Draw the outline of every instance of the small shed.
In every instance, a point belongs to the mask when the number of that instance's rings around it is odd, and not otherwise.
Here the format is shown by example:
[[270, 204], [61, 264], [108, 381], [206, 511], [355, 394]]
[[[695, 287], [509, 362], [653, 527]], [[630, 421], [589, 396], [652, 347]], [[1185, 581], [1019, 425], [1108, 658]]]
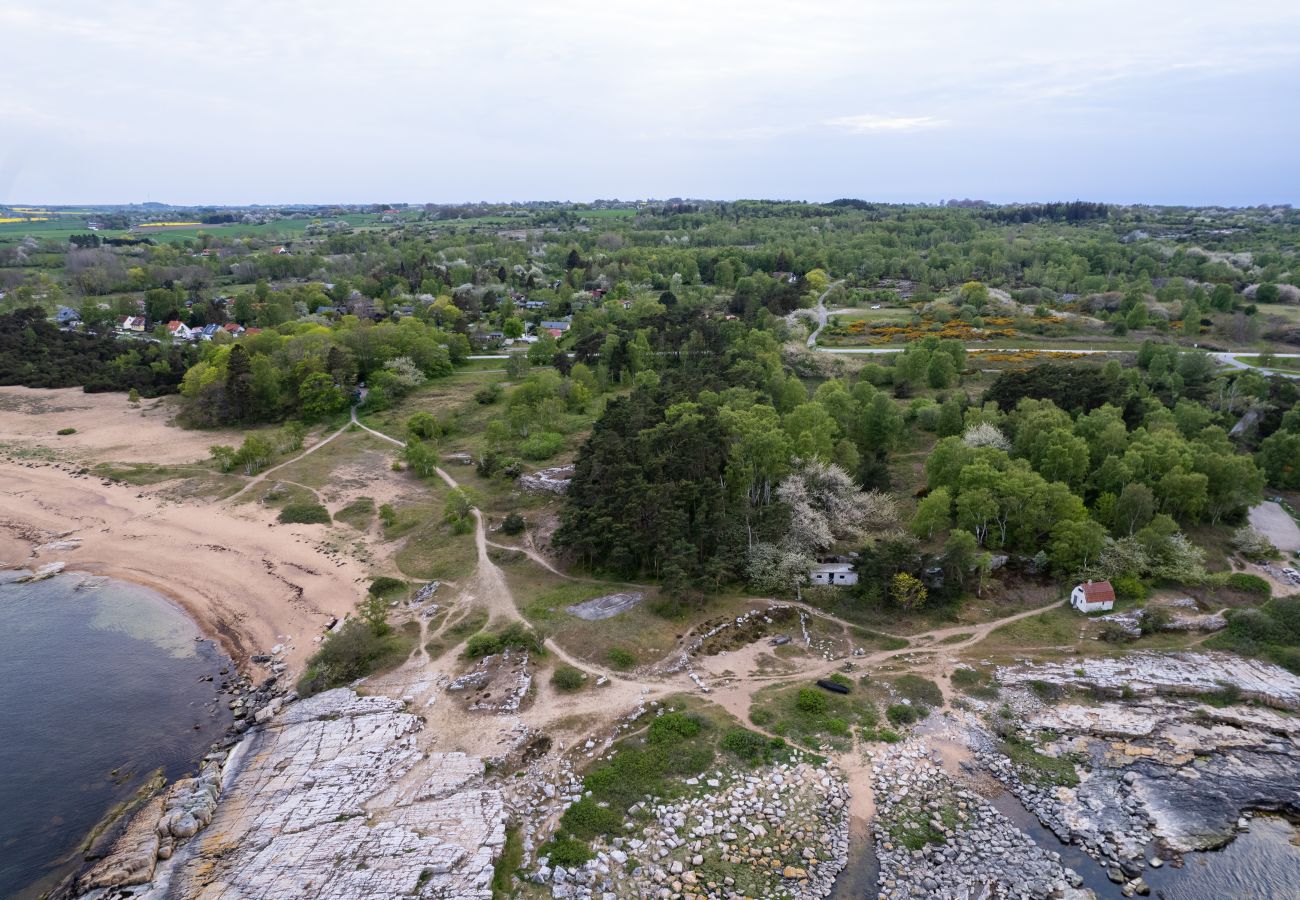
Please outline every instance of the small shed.
[[856, 585], [858, 581], [858, 576], [851, 563], [820, 563], [812, 568], [810, 577], [813, 584], [842, 586]]
[[1075, 586], [1070, 597], [1071, 606], [1082, 612], [1089, 613], [1097, 611], [1111, 611], [1116, 598], [1114, 590], [1109, 581], [1088, 582]]

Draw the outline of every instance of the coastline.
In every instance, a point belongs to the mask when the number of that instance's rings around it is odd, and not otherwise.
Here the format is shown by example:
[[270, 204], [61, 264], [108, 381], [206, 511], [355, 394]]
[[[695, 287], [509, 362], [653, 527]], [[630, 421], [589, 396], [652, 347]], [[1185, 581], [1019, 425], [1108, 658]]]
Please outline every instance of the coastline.
[[259, 665], [252, 660], [281, 645], [282, 659], [291, 673], [299, 671], [331, 620], [345, 616], [356, 605], [366, 573], [353, 560], [327, 559], [315, 549], [312, 527], [278, 525], [269, 513], [251, 505], [230, 509], [218, 501], [182, 502], [151, 496], [147, 490], [81, 474], [72, 464], [24, 462], [0, 459], [0, 568], [34, 568], [61, 561], [70, 569], [118, 579], [154, 590], [180, 607], [245, 672]]

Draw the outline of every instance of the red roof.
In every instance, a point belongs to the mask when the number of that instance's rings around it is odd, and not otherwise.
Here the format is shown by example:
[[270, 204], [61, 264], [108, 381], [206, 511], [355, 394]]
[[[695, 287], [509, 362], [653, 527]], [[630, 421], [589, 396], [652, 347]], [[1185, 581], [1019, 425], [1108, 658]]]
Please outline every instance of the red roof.
[[1114, 590], [1109, 581], [1102, 581], [1098, 582], [1088, 582], [1082, 585], [1085, 603], [1109, 602], [1114, 602], [1116, 598]]
[[179, 320], [174, 320], [166, 324], [169, 331], [176, 331], [183, 325]]

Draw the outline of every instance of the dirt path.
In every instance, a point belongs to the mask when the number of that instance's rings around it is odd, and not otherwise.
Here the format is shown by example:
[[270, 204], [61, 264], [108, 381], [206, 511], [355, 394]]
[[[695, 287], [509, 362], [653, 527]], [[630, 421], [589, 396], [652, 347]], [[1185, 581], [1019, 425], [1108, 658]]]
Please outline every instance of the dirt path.
[[349, 427], [345, 424], [337, 430], [296, 456], [271, 468], [264, 471], [253, 478], [238, 491], [227, 498], [227, 502], [233, 501], [257, 485], [263, 482], [271, 475], [277, 471], [298, 461], [315, 452], [338, 437]]
[[807, 340], [807, 348], [815, 347], [817, 339], [827, 323], [828, 313], [824, 303], [826, 297], [837, 287], [843, 283], [842, 279], [832, 283], [821, 293], [817, 299], [816, 312], [818, 320], [817, 328], [811, 333]]

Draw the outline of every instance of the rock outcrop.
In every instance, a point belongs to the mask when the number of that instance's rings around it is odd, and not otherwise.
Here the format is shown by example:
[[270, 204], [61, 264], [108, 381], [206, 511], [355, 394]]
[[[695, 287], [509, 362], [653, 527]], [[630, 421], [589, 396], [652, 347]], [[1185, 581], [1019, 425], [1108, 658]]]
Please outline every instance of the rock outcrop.
[[[384, 896], [490, 898], [493, 861], [504, 841], [505, 815], [500, 791], [482, 784], [483, 762], [460, 753], [426, 754], [416, 741], [424, 723], [398, 701], [383, 697], [362, 697], [348, 689], [336, 689], [290, 706], [239, 743], [223, 770], [224, 795], [212, 815], [208, 801], [222, 787], [204, 776], [176, 784], [160, 805], [156, 838], [159, 854], [210, 815], [211, 823], [152, 873], [152, 883], [132, 894], [138, 900], [180, 896], [200, 900], [235, 900], [239, 898], [347, 898]], [[105, 898], [118, 895], [94, 890], [88, 896]]]

